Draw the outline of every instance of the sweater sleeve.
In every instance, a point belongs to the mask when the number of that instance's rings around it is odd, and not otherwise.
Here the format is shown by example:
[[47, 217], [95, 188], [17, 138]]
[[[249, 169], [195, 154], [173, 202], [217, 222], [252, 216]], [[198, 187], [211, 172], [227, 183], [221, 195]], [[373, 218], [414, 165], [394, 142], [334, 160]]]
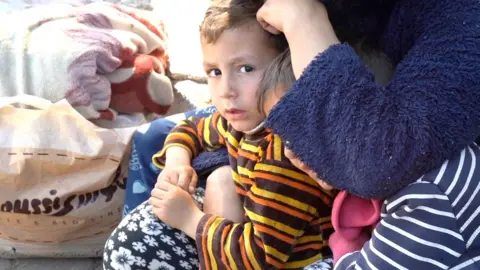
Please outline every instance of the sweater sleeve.
[[[267, 125], [283, 138], [294, 153], [328, 183], [336, 188], [367, 198], [385, 198], [406, 186], [425, 173], [440, 165], [446, 159], [472, 141], [480, 134], [480, 55], [480, 5], [474, 0], [460, 1], [440, 0], [435, 2], [406, 0], [399, 3], [394, 11], [396, 24], [387, 28], [391, 44], [396, 43], [397, 49], [386, 52], [399, 63], [391, 82], [384, 87], [377, 84], [370, 70], [364, 65], [351, 47], [346, 44], [332, 46], [313, 60], [293, 87], [274, 108], [268, 117]], [[397, 14], [408, 14], [416, 20], [408, 20]]]
[[378, 269], [449, 269], [456, 264], [466, 248], [466, 244], [460, 232], [449, 198], [434, 184], [427, 182], [421, 182], [412, 184], [394, 196], [384, 203], [382, 214], [383, 218], [374, 231], [371, 238], [360, 251], [344, 255], [335, 266], [334, 270]]
[[322, 258], [322, 255], [329, 254], [326, 238], [320, 232], [323, 223], [329, 223], [329, 216], [332, 200], [332, 193], [321, 190], [314, 180], [296, 170], [292, 165], [286, 168], [286, 164], [275, 161], [266, 161], [256, 165], [254, 170], [248, 173], [244, 171], [238, 173], [244, 179], [244, 173], [253, 174], [255, 180], [251, 182], [252, 187], [246, 192], [244, 204], [245, 213], [248, 221], [244, 223], [234, 223], [223, 218], [209, 215], [204, 216], [197, 228], [197, 235], [196, 240], [202, 269], [300, 269]]
[[153, 163], [160, 168], [163, 168], [166, 160], [166, 150], [171, 147], [174, 146], [182, 147], [188, 151], [193, 159], [198, 156], [201, 151], [214, 151], [225, 145], [225, 139], [227, 132], [227, 122], [217, 111], [211, 115], [203, 118], [197, 118], [191, 117], [178, 123], [171, 131], [165, 140], [165, 143], [163, 149], [152, 157]]

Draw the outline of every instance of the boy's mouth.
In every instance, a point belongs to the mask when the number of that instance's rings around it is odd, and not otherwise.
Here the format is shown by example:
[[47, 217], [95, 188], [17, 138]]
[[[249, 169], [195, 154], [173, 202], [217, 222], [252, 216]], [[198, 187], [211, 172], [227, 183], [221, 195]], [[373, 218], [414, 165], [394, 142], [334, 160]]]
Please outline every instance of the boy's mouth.
[[246, 112], [245, 110], [241, 110], [236, 108], [231, 108], [233, 109], [225, 109], [225, 113], [229, 121], [230, 120], [237, 120], [242, 119], [246, 117]]
[[231, 108], [233, 109], [225, 109], [225, 112], [230, 114], [243, 113], [246, 111], [235, 108]]

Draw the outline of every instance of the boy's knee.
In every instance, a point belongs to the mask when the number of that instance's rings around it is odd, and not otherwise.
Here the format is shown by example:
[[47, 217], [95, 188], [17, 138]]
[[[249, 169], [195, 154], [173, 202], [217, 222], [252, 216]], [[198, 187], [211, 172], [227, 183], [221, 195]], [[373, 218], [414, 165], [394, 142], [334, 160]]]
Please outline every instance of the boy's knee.
[[214, 170], [207, 178], [207, 186], [225, 186], [225, 184], [229, 184], [233, 183], [232, 170], [230, 166], [223, 166]]

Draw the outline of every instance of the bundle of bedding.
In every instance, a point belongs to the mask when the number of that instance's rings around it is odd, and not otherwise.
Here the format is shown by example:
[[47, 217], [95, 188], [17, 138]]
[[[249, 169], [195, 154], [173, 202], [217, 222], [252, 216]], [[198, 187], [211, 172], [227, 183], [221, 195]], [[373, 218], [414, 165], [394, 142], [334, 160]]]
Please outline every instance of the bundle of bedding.
[[113, 120], [118, 113], [128, 113], [151, 112], [162, 115], [166, 113], [173, 101], [173, 92], [170, 80], [166, 75], [169, 60], [166, 48], [167, 36], [162, 22], [154, 23], [143, 16], [138, 10], [108, 3], [94, 3], [86, 5], [78, 6], [67, 4], [54, 4], [37, 6], [17, 12], [0, 16], [0, 92], [0, 96], [13, 96], [23, 94], [33, 95], [55, 102], [65, 99], [79, 112], [88, 119], [104, 119]]

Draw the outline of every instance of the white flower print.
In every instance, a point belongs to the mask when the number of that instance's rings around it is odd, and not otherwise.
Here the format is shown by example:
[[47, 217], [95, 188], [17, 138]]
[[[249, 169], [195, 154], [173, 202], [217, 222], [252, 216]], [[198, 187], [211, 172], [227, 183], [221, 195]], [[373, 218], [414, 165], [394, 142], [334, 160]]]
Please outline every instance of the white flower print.
[[143, 267], [147, 266], [146, 265], [146, 260], [141, 257], [139, 257], [137, 256], [135, 260], [135, 262], [136, 266]]
[[147, 249], [145, 245], [141, 242], [135, 241], [137, 242], [133, 242], [132, 245], [133, 249], [140, 252], [141, 253], [147, 252], [146, 251]]
[[138, 225], [136, 223], [132, 222], [130, 222], [127, 226], [128, 231], [137, 231], [138, 227]]
[[191, 270], [192, 268], [192, 267], [188, 262], [181, 260], [180, 261], [180, 266], [186, 269]]
[[171, 258], [171, 255], [162, 250], [160, 250], [156, 252], [156, 254], [160, 259], [165, 260], [171, 260], [172, 256]]
[[184, 243], [188, 243], [189, 241], [186, 235], [184, 234], [186, 233], [181, 232], [177, 232], [174, 234], [176, 238]]
[[152, 213], [153, 208], [154, 207], [147, 202], [149, 201], [145, 202], [145, 206], [144, 210], [148, 211], [148, 212]]
[[191, 245], [187, 245], [186, 247], [187, 251], [191, 253], [196, 255], [197, 253], [197, 251], [195, 247]]
[[166, 235], [161, 235], [160, 238], [161, 241], [171, 246], [175, 245], [175, 243], [170, 236]]
[[144, 209], [140, 210], [140, 215], [145, 219], [157, 219], [157, 217], [153, 214], [153, 210], [151, 205], [147, 204]]
[[103, 256], [103, 260], [106, 262], [108, 262], [109, 258], [107, 252], [104, 252]]
[[195, 193], [192, 196], [193, 199], [196, 204], [201, 208], [203, 208], [204, 200], [205, 190], [202, 188], [197, 188]]
[[111, 250], [114, 248], [114, 241], [111, 239], [109, 239], [107, 243], [107, 247], [110, 251]]
[[304, 268], [304, 270], [330, 270], [332, 269], [333, 261], [330, 257], [329, 259], [325, 259], [320, 261], [318, 261]]
[[137, 221], [141, 220], [141, 217], [139, 213], [136, 213], [132, 214], [130, 219], [133, 221]]
[[118, 240], [121, 242], [125, 242], [128, 238], [125, 232], [122, 231], [118, 233]]
[[126, 226], [130, 221], [130, 216], [128, 215], [124, 217], [118, 226], [118, 228], [122, 228]]
[[199, 260], [196, 258], [190, 258], [189, 260], [191, 264], [195, 266], [196, 267], [200, 266], [199, 265]]
[[151, 247], [158, 247], [158, 243], [156, 239], [151, 236], [147, 235], [145, 235], [143, 241]]
[[174, 247], [173, 250], [178, 256], [185, 257], [186, 255], [186, 254], [185, 250], [180, 247], [176, 246], [178, 247]]
[[140, 221], [140, 225], [142, 232], [148, 235], [152, 235], [157, 236], [161, 234], [163, 229], [162, 225], [158, 222], [152, 219], [147, 219]]
[[149, 202], [145, 202], [141, 204], [136, 207], [136, 210], [140, 211], [141, 210], [145, 208], [145, 205], [149, 204], [147, 203]]
[[163, 261], [161, 262], [156, 259], [154, 259], [149, 263], [148, 268], [150, 270], [175, 270], [175, 267], [174, 267]]
[[135, 261], [135, 257], [134, 257], [129, 249], [126, 249], [122, 247], [120, 247], [118, 251], [116, 250], [113, 251], [110, 258], [111, 258], [111, 267], [116, 270], [131, 270], [131, 266], [133, 265]]

